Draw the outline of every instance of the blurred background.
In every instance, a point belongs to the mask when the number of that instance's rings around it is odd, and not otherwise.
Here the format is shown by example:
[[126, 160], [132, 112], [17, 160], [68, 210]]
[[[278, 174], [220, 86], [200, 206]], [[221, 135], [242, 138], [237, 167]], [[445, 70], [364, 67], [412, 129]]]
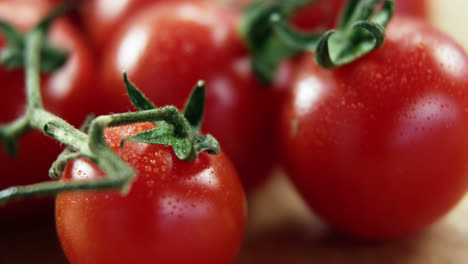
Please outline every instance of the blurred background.
[[[387, 264], [394, 263], [422, 264], [457, 263], [468, 263], [468, 198], [464, 199], [458, 206], [445, 217], [423, 232], [402, 240], [380, 244], [358, 241], [344, 237], [331, 231], [310, 212], [282, 172], [278, 171], [272, 179], [260, 189], [249, 196], [249, 217], [246, 238], [237, 263], [241, 264], [266, 263], [270, 264], [291, 263], [295, 264], [310, 263], [362, 264], [375, 263]], [[53, 211], [49, 210], [47, 215], [37, 218], [33, 216], [0, 222], [0, 263], [41, 263], [58, 264], [67, 263], [56, 237]], [[468, 50], [468, 0], [428, 0], [431, 23], [451, 36]]]

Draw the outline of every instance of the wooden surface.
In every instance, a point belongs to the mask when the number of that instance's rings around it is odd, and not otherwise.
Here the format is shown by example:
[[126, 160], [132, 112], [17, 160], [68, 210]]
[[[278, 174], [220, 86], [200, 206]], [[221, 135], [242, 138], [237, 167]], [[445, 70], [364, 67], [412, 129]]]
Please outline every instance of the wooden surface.
[[[468, 263], [468, 197], [446, 216], [428, 229], [421, 233], [405, 239], [388, 243], [368, 243], [343, 237], [331, 231], [308, 210], [285, 177], [278, 174], [261, 190], [250, 197], [249, 208], [249, 224], [245, 242], [238, 259], [237, 264], [284, 264], [322, 263], [341, 264], [365, 264], [369, 263], [390, 264], [449, 264]], [[67, 263], [56, 237], [53, 214], [51, 210], [40, 217], [22, 219], [17, 223], [4, 224], [0, 222], [0, 264], [44, 263], [51, 264], [63, 264]], [[451, 35], [468, 49], [468, 0], [430, 0], [431, 10], [431, 19], [435, 25]]]
[[[252, 196], [249, 205], [249, 225], [244, 244], [236, 264], [307, 264], [311, 263], [320, 264], [436, 264], [449, 264], [468, 263], [468, 197], [445, 217], [423, 232], [405, 239], [387, 243], [373, 243], [354, 240], [339, 235], [331, 231], [308, 210], [285, 177], [277, 175], [260, 191]], [[24, 219], [19, 222], [9, 226], [0, 226], [0, 264], [42, 264], [67, 264], [56, 236], [52, 210], [41, 217], [33, 219]]]
[[359, 241], [344, 237], [330, 230], [309, 211], [293, 189], [287, 179], [278, 175], [263, 192], [259, 194], [250, 205], [250, 220], [247, 238], [238, 263], [244, 264], [263, 263], [275, 264], [286, 263], [304, 264], [308, 263], [365, 264], [391, 264], [395, 263], [408, 264], [431, 264], [468, 263], [468, 196], [458, 206], [445, 217], [423, 232], [414, 236], [401, 240], [385, 243], [375, 243]]

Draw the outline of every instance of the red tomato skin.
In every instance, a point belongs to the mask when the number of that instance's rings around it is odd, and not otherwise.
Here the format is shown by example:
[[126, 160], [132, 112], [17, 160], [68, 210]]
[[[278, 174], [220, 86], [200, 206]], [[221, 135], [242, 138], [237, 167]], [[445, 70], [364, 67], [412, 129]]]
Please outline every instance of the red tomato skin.
[[235, 25], [238, 17], [238, 13], [207, 3], [160, 3], [144, 10], [127, 23], [117, 35], [113, 44], [105, 55], [101, 74], [103, 90], [110, 95], [122, 95], [115, 107], [115, 111], [126, 111], [131, 107], [125, 95], [125, 88], [121, 77], [124, 70], [128, 72], [129, 79], [138, 86], [149, 99], [159, 106], [172, 105], [182, 108], [194, 84], [200, 79], [205, 81], [207, 92], [203, 130], [215, 136], [236, 167], [247, 191], [251, 190], [258, 186], [269, 175], [279, 159], [276, 145], [274, 141], [277, 137], [276, 132], [279, 104], [286, 89], [289, 67], [283, 67], [280, 79], [274, 87], [266, 88], [259, 83], [250, 68], [250, 60], [246, 48], [238, 36]]
[[[177, 158], [170, 147], [131, 142], [126, 142], [124, 150], [119, 147], [122, 138], [155, 127], [152, 123], [145, 123], [106, 129], [105, 137], [108, 144], [137, 170], [137, 176], [127, 196], [115, 191], [87, 192], [80, 191], [61, 194], [56, 199], [56, 221], [58, 234], [63, 248], [68, 259], [72, 264], [87, 263], [226, 263], [233, 263], [239, 250], [244, 234], [246, 214], [246, 205], [243, 191], [234, 168], [225, 154], [213, 155], [203, 153], [195, 160], [191, 162], [182, 161]], [[103, 173], [94, 165], [84, 160], [77, 160], [67, 166], [64, 178], [68, 180], [92, 179], [103, 177]]]
[[[65, 19], [61, 19], [52, 25], [49, 35], [51, 42], [62, 48], [70, 51], [69, 59], [61, 69], [49, 75], [44, 74], [41, 78], [41, 86], [42, 96], [45, 108], [76, 126], [80, 126], [87, 114], [98, 109], [93, 98], [95, 78], [93, 74], [96, 74], [95, 63], [88, 45], [75, 27]], [[38, 132], [33, 132], [20, 139], [18, 157], [9, 157], [2, 148], [0, 152], [0, 170], [3, 174], [0, 178], [0, 189], [16, 185], [29, 184], [49, 180], [48, 175], [49, 168], [60, 152], [60, 145]], [[21, 116], [26, 110], [25, 79], [24, 70], [9, 71], [0, 66], [0, 78], [2, 82], [2, 94], [8, 102], [0, 105], [0, 123], [7, 123]], [[49, 10], [50, 6], [45, 4], [35, 4], [28, 1], [5, 1], [0, 3], [0, 18], [8, 21], [22, 31], [30, 29]], [[24, 214], [28, 210], [32, 211], [44, 207], [26, 201], [0, 208], [1, 215], [11, 215]], [[0, 49], [5, 47], [5, 40], [0, 36]]]
[[[83, 25], [92, 42], [98, 50], [103, 51], [108, 47], [111, 37], [117, 28], [119, 27], [132, 17], [135, 13], [156, 3], [165, 2], [174, 2], [178, 1], [181, 2], [185, 0], [111, 0], [113, 1], [105, 0], [87, 0], [83, 2], [83, 6], [81, 14]], [[190, 0], [193, 1], [204, 1], [202, 0]]]
[[317, 66], [312, 55], [306, 57], [299, 68], [284, 107], [282, 115], [282, 145], [287, 172], [310, 207], [328, 223], [345, 233], [367, 239], [389, 239], [401, 237], [421, 230], [449, 211], [465, 194], [468, 183], [468, 59], [463, 50], [447, 37], [421, 21], [403, 17], [395, 17], [388, 27], [386, 42], [383, 47], [348, 65], [334, 70], [324, 70]]
[[141, 0], [119, 1], [115, 1], [99, 0], [86, 0], [82, 9], [82, 22], [85, 30], [95, 45], [98, 50], [104, 50], [110, 37], [117, 27], [123, 24], [123, 22], [137, 10], [150, 4], [159, 2], [161, 0]]

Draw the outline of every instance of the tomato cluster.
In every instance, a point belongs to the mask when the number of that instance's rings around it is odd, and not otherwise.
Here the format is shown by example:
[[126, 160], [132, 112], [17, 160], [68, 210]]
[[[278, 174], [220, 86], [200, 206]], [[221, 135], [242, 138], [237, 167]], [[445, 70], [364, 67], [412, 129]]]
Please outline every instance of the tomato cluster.
[[[69, 59], [61, 69], [51, 74], [43, 74], [41, 82], [42, 96], [46, 109], [60, 116], [75, 126], [80, 126], [88, 114], [98, 111], [97, 104], [93, 97], [88, 95], [93, 93], [93, 85], [97, 80], [95, 73], [97, 68], [91, 46], [75, 24], [68, 18], [61, 18], [52, 25], [49, 34], [50, 42], [69, 52]], [[60, 152], [59, 144], [35, 131], [20, 141], [18, 156], [14, 157], [8, 156], [4, 150], [0, 150], [0, 168], [2, 175], [0, 182], [1, 189], [11, 186], [28, 184], [48, 180], [47, 171]], [[24, 114], [26, 107], [26, 99], [24, 85], [24, 71], [20, 69], [12, 71], [0, 66], [0, 77], [2, 81], [2, 92], [8, 103], [0, 104], [0, 122], [4, 123], [12, 121]], [[38, 4], [33, 1], [23, 0], [19, 1], [1, 1], [0, 6], [0, 19], [8, 21], [20, 31], [25, 32], [33, 27], [48, 12], [53, 8], [53, 1], [45, 1]], [[0, 215], [5, 218], [9, 215], [24, 214], [31, 210], [39, 209], [49, 202], [44, 200], [32, 202], [28, 201], [2, 208]], [[3, 49], [6, 45], [6, 39], [0, 35], [0, 48]]]
[[[323, 69], [317, 63], [314, 54], [301, 54], [281, 65], [272, 84], [267, 87], [257, 77], [250, 63], [253, 56], [238, 27], [242, 16], [241, 6], [252, 1], [232, 1], [232, 7], [221, 1], [195, 0], [132, 0], [126, 1], [86, 0], [73, 17], [61, 18], [54, 23], [49, 33], [51, 43], [70, 52], [65, 66], [54, 73], [42, 74], [41, 87], [45, 108], [78, 127], [89, 113], [103, 114], [133, 111], [121, 74], [125, 70], [134, 84], [157, 106], [173, 105], [182, 110], [195, 82], [201, 79], [207, 83], [205, 115], [201, 130], [210, 133], [219, 140], [223, 152], [218, 155], [203, 153], [192, 162], [180, 161], [169, 146], [127, 142], [121, 149], [120, 140], [155, 127], [153, 123], [142, 123], [105, 129], [107, 144], [137, 171], [137, 177], [127, 195], [114, 191], [81, 191], [61, 193], [56, 200], [56, 226], [64, 251], [70, 263], [128, 263], [132, 262], [191, 263], [234, 263], [242, 242], [246, 223], [245, 190], [248, 194], [256, 190], [281, 164], [311, 209], [329, 224], [342, 232], [361, 238], [382, 240], [401, 237], [421, 230], [449, 211], [464, 195], [468, 186], [468, 57], [458, 45], [427, 23], [426, 1], [397, 1], [396, 15], [387, 28], [385, 42], [382, 47], [347, 65], [334, 69]], [[21, 140], [18, 157], [12, 158], [0, 152], [1, 188], [45, 180], [48, 169], [62, 148], [42, 135], [34, 133]], [[12, 1], [0, 1], [0, 17], [24, 32], [31, 28], [46, 12], [63, 1]], [[319, 1], [307, 6], [292, 17], [292, 23], [301, 30], [329, 29], [334, 26], [345, 4], [343, 0]], [[2, 123], [10, 122], [25, 112], [24, 72], [0, 68], [4, 95], [16, 104], [0, 104]], [[79, 159], [69, 163], [61, 180], [65, 182], [104, 178], [104, 173], [88, 159]], [[6, 47], [6, 40], [1, 38], [0, 48]], [[18, 211], [19, 204], [7, 207]]]

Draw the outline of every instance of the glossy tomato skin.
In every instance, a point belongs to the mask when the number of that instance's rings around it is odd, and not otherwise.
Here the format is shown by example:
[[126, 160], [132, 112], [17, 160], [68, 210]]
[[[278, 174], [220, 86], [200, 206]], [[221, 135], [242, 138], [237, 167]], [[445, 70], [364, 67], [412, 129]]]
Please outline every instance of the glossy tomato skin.
[[[94, 85], [95, 63], [87, 44], [76, 28], [65, 19], [61, 19], [52, 25], [49, 35], [50, 41], [59, 47], [70, 51], [69, 59], [63, 67], [51, 74], [44, 74], [41, 78], [41, 87], [44, 104], [46, 109], [79, 127], [87, 115], [97, 109], [93, 100]], [[11, 186], [28, 184], [48, 180], [48, 170], [50, 166], [60, 152], [60, 145], [38, 132], [33, 132], [20, 139], [18, 157], [8, 157], [3, 148], [0, 151], [0, 170], [3, 174], [0, 178], [0, 189]], [[26, 111], [25, 78], [23, 70], [10, 71], [0, 66], [0, 78], [2, 82], [2, 94], [6, 103], [0, 104], [0, 123], [10, 122], [22, 115]], [[33, 3], [28, 1], [1, 1], [0, 6], [0, 18], [10, 22], [21, 31], [29, 30], [52, 7], [42, 2]], [[42, 208], [29, 202], [23, 202], [0, 208], [2, 215], [8, 211], [12, 215]], [[6, 47], [4, 39], [0, 36], [0, 48]]]
[[[126, 22], [132, 15], [145, 8], [159, 2], [174, 2], [178, 1], [181, 2], [185, 0], [103, 0], [84, 0], [81, 14], [82, 20], [85, 30], [98, 50], [103, 51], [108, 47], [111, 37], [117, 28]], [[204, 1], [202, 0], [190, 0], [193, 1]]]
[[136, 15], [129, 23], [122, 27], [105, 57], [101, 74], [103, 91], [111, 95], [121, 95], [120, 100], [116, 102], [115, 111], [128, 111], [131, 107], [125, 95], [125, 88], [121, 77], [124, 70], [128, 72], [129, 79], [138, 86], [149, 99], [159, 106], [172, 105], [182, 108], [194, 84], [200, 79], [205, 80], [207, 91], [203, 130], [215, 136], [220, 142], [222, 148], [232, 160], [247, 190], [251, 190], [257, 186], [266, 178], [277, 163], [276, 125], [278, 106], [284, 93], [289, 67], [284, 67], [277, 83], [268, 89], [259, 83], [250, 68], [249, 55], [236, 30], [238, 14], [231, 10], [224, 9], [209, 3], [188, 3], [166, 3], [153, 6]]
[[468, 185], [468, 59], [463, 50], [450, 39], [423, 22], [411, 18], [397, 17], [389, 24], [386, 41], [383, 47], [348, 65], [334, 70], [324, 70], [317, 66], [312, 55], [304, 59], [293, 83], [282, 114], [282, 141], [285, 164], [289, 175], [311, 208], [327, 222], [343, 232], [359, 237], [371, 239], [387, 239], [401, 237], [421, 230], [449, 211], [463, 197]]
[[85, 29], [90, 38], [98, 49], [100, 50], [105, 48], [112, 33], [130, 16], [137, 10], [150, 4], [159, 2], [162, 0], [137, 0], [123, 1], [93, 0], [86, 0], [82, 9], [82, 21]]
[[[243, 191], [234, 168], [225, 154], [213, 155], [203, 153], [195, 160], [191, 162], [182, 161], [177, 158], [170, 147], [131, 142], [125, 142], [125, 149], [119, 149], [121, 138], [155, 127], [152, 123], [144, 123], [133, 125], [106, 129], [105, 136], [107, 143], [125, 160], [137, 170], [137, 177], [133, 184], [129, 193], [125, 196], [115, 191], [87, 192], [78, 191], [59, 195], [56, 201], [56, 217], [57, 229], [61, 243], [67, 257], [72, 264], [81, 263], [207, 263], [233, 263], [239, 250], [244, 234], [246, 214], [246, 205]], [[94, 165], [84, 160], [78, 160], [68, 165], [63, 178], [72, 180], [92, 179], [103, 177], [103, 173]]]

